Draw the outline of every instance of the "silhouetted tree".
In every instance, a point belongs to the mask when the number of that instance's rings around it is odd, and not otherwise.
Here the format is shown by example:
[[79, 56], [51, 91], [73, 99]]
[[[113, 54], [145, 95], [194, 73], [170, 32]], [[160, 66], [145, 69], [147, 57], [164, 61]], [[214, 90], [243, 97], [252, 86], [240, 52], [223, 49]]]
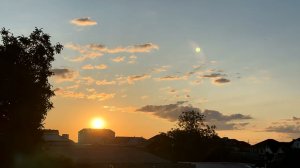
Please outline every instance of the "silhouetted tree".
[[217, 137], [215, 130], [215, 126], [210, 126], [205, 123], [205, 116], [199, 112], [194, 110], [188, 111], [183, 111], [178, 118], [178, 123], [177, 121], [178, 128], [173, 129], [167, 132], [168, 136], [172, 139], [173, 154], [172, 158], [177, 161], [197, 161], [204, 160], [209, 157], [212, 149], [215, 149], [211, 146], [215, 145], [215, 140]]
[[210, 156], [214, 153], [218, 144], [219, 137], [217, 135], [215, 131], [215, 126], [210, 126], [205, 123], [205, 116], [199, 112], [194, 110], [182, 112], [177, 121], [178, 128], [172, 129], [166, 133], [162, 133], [148, 140], [148, 147], [149, 151], [164, 158], [173, 160], [174, 161], [202, 161], [209, 160]]
[[235, 139], [223, 138], [218, 137], [215, 131], [216, 127], [213, 125], [211, 126], [205, 123], [205, 116], [199, 112], [194, 110], [182, 112], [180, 116], [178, 117], [177, 128], [171, 130], [166, 133], [161, 133], [149, 139], [147, 146], [149, 151], [159, 156], [175, 161], [191, 161], [189, 162], [205, 161], [216, 162], [214, 161], [231, 162], [248, 162], [253, 160], [250, 155], [244, 155], [243, 152], [249, 150], [250, 146], [248, 143], [236, 140]]
[[2, 44], [0, 44], [0, 137], [2, 152], [5, 152], [5, 157], [7, 157], [32, 151], [41, 140], [41, 130], [43, 126], [43, 122], [47, 113], [53, 106], [50, 100], [54, 93], [47, 78], [54, 74], [51, 71], [51, 64], [54, 60], [54, 55], [60, 53], [63, 47], [59, 43], [55, 45], [51, 44], [49, 35], [44, 33], [41, 29], [36, 28], [28, 37], [22, 36], [15, 36], [7, 30], [3, 28], [0, 33], [2, 38]]
[[204, 137], [212, 137], [216, 136], [215, 129], [216, 128], [214, 125], [210, 126], [206, 124], [205, 123], [205, 116], [199, 112], [194, 110], [190, 110], [192, 111], [186, 111], [182, 112], [178, 118], [178, 123], [179, 129], [180, 129], [187, 132], [194, 132], [199, 134]]

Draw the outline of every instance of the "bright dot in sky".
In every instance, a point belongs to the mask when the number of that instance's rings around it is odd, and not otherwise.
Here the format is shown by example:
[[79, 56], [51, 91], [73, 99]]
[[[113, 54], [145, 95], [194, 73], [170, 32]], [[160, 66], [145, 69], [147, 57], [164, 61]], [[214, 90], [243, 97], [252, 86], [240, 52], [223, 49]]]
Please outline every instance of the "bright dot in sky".
[[94, 118], [91, 123], [93, 129], [94, 128], [98, 128], [96, 129], [104, 128], [105, 124], [105, 121], [101, 118]]
[[200, 47], [196, 47], [195, 50], [198, 54], [199, 53], [201, 52], [201, 48]]

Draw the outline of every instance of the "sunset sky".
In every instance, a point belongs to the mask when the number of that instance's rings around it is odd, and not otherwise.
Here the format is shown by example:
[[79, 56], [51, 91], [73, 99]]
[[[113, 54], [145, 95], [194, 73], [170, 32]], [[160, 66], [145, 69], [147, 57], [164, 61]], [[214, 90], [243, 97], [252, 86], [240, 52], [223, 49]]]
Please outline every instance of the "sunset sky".
[[98, 117], [106, 121], [105, 127], [114, 130], [117, 136], [141, 136], [148, 138], [175, 127], [176, 120], [181, 111], [192, 109], [201, 111], [206, 117], [208, 124], [216, 124], [218, 135], [256, 143], [268, 137], [283, 141], [289, 141], [300, 136], [300, 55], [300, 0], [294, 0], [191, 0], [187, 1], [173, 0], [121, 0], [107, 1], [53, 0], [49, 1], [35, 0], [0, 0], [0, 27], [5, 27], [16, 35], [29, 35], [36, 27], [41, 28], [52, 36], [52, 43], [59, 42], [65, 46], [61, 55], [56, 55], [53, 65], [54, 76], [50, 79], [56, 94], [52, 99], [55, 107], [48, 113], [45, 123], [45, 128], [57, 129], [62, 133], [69, 133], [72, 140], [77, 141], [77, 132], [83, 128], [91, 127], [91, 121]]

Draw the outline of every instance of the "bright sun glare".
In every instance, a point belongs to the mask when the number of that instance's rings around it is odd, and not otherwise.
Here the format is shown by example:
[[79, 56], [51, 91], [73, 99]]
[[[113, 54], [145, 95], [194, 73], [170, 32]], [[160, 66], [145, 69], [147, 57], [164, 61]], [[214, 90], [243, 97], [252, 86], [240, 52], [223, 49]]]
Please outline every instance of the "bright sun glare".
[[199, 53], [201, 52], [201, 48], [200, 47], [196, 47], [195, 50], [198, 54]]
[[101, 128], [104, 128], [105, 124], [105, 121], [101, 118], [94, 118], [91, 123], [93, 129], [94, 128], [99, 128], [97, 129]]

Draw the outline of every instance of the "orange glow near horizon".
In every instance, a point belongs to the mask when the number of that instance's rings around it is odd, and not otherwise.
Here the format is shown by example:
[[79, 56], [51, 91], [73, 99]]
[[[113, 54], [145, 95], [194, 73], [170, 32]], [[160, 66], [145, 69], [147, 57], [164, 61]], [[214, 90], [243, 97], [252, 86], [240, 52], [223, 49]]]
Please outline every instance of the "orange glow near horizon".
[[101, 129], [105, 127], [105, 121], [101, 118], [94, 118], [91, 122], [91, 126], [92, 128]]

